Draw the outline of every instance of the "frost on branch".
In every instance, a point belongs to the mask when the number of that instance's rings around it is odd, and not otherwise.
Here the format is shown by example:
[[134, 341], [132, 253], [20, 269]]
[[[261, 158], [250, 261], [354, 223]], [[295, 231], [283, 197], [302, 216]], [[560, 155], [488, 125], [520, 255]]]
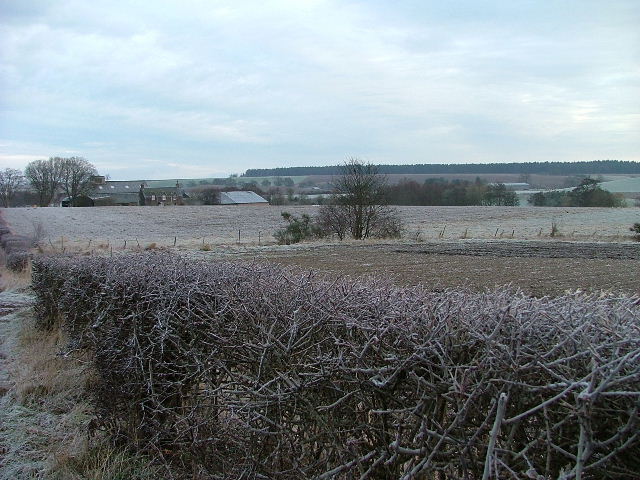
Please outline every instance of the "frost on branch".
[[483, 294], [457, 290], [431, 292], [418, 288], [396, 288], [378, 281], [329, 280], [271, 265], [231, 263], [195, 263], [162, 253], [104, 258], [42, 257], [34, 261], [34, 288], [38, 297], [37, 311], [41, 328], [60, 326], [69, 334], [70, 347], [91, 350], [99, 378], [92, 393], [99, 423], [110, 432], [177, 465], [214, 478], [532, 478], [629, 478], [640, 469], [638, 411], [640, 400], [640, 307], [638, 298], [573, 294], [555, 298], [534, 299], [507, 288]]

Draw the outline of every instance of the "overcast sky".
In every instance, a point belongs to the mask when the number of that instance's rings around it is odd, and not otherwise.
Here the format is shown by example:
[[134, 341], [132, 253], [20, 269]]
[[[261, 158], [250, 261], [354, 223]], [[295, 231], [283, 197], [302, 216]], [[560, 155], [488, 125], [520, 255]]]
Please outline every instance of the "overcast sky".
[[559, 161], [606, 159], [640, 160], [640, 4], [639, 0], [511, 1], [376, 0], [356, 1], [290, 0], [260, 1], [0, 0], [0, 167], [23, 168], [30, 160], [55, 156], [83, 156], [114, 179], [224, 176], [251, 168], [336, 164], [353, 155], [378, 164]]

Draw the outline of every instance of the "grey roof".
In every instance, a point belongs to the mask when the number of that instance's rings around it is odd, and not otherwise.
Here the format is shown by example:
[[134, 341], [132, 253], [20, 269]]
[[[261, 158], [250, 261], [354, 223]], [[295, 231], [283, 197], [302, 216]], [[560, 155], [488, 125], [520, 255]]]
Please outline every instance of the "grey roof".
[[102, 185], [98, 185], [92, 190], [92, 195], [104, 195], [126, 193], [138, 193], [141, 184], [145, 184], [146, 188], [146, 182], [142, 181], [108, 181]]
[[220, 204], [226, 205], [235, 204], [269, 203], [264, 198], [252, 191], [233, 191], [229, 192], [220, 192]]
[[109, 201], [115, 204], [120, 204], [124, 203], [128, 204], [133, 203], [137, 203], [139, 200], [139, 196], [137, 192], [131, 192], [129, 193], [117, 193], [106, 195], [99, 195], [91, 194], [90, 197], [95, 201]]

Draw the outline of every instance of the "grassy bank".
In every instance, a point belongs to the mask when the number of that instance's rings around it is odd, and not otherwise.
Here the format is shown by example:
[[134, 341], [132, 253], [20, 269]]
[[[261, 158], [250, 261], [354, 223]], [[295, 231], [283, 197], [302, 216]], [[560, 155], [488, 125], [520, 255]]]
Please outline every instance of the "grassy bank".
[[93, 415], [85, 392], [93, 377], [86, 355], [62, 349], [68, 344], [59, 330], [44, 332], [35, 329], [31, 307], [30, 272], [15, 273], [2, 269], [1, 274], [3, 291], [0, 295], [0, 449], [0, 480], [43, 478], [57, 480], [81, 479], [102, 480], [158, 478], [158, 469], [152, 466], [143, 458], [130, 455], [123, 449], [113, 446], [101, 432], [89, 433]]

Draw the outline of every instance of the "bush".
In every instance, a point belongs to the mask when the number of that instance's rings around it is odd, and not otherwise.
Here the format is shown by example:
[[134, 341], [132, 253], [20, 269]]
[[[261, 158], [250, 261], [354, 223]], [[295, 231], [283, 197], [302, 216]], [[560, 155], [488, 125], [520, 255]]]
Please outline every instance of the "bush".
[[32, 245], [32, 239], [19, 235], [12, 234], [8, 227], [2, 223], [2, 219], [0, 217], [0, 245], [2, 252], [2, 260], [7, 269], [17, 273], [22, 272], [28, 268], [30, 258], [29, 249]]
[[636, 239], [640, 241], [640, 223], [634, 223], [632, 227], [630, 227], [630, 230], [633, 232]]
[[301, 217], [297, 217], [287, 212], [282, 212], [281, 215], [288, 224], [286, 227], [275, 232], [274, 235], [279, 244], [284, 244], [288, 245], [294, 243], [298, 243], [305, 240], [325, 236], [322, 230], [317, 224], [313, 223], [311, 217], [305, 213]]
[[149, 452], [159, 451], [196, 475], [214, 478], [481, 478], [486, 468], [492, 478], [568, 478], [629, 478], [640, 469], [640, 460], [632, 452], [640, 448], [639, 408], [640, 372], [640, 299], [577, 294], [537, 299], [506, 289], [484, 294], [455, 290], [431, 293], [419, 288], [399, 289], [379, 281], [326, 281], [313, 274], [297, 274], [273, 265], [190, 262], [170, 255], [149, 253], [116, 257], [40, 257], [34, 260], [33, 287], [37, 297], [35, 308], [41, 328], [50, 328], [60, 319], [74, 346], [92, 351], [97, 379], [92, 396], [99, 426]]
[[29, 238], [19, 235], [9, 234], [7, 235], [3, 235], [0, 240], [0, 244], [7, 254], [28, 251], [31, 243]]
[[24, 271], [28, 268], [30, 257], [28, 252], [15, 252], [9, 253], [6, 257], [6, 268], [14, 272], [19, 273]]
[[554, 207], [623, 207], [625, 203], [624, 197], [619, 194], [615, 194], [603, 189], [598, 185], [599, 181], [590, 178], [586, 178], [581, 181], [580, 185], [569, 192], [563, 191], [538, 192], [530, 197], [529, 203], [535, 206]]

